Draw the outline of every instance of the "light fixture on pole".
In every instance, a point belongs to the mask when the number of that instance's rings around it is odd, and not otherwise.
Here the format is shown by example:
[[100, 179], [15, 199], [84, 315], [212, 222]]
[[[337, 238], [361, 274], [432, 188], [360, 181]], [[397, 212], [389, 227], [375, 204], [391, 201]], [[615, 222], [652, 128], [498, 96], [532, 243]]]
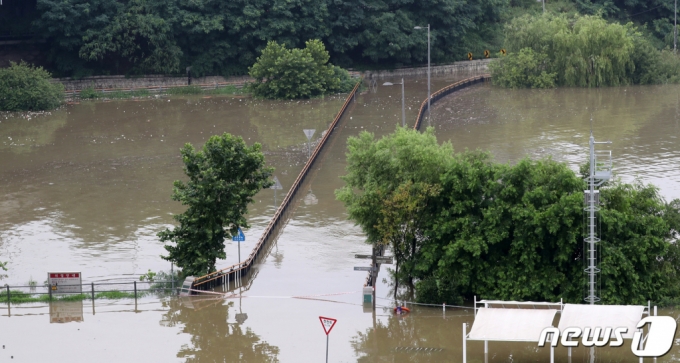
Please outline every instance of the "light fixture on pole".
[[[427, 27], [428, 35], [428, 124], [430, 124], [430, 119], [431, 115], [430, 108], [431, 99], [430, 84], [431, 84], [430, 79], [430, 26], [428, 23]], [[413, 28], [417, 30], [421, 29], [425, 29], [423, 28], [425, 27], [417, 26]]]
[[[395, 83], [401, 85], [401, 91], [402, 111], [402, 127], [405, 127], [405, 101], [404, 84], [404, 80], [402, 77], [401, 83]], [[385, 86], [390, 86], [395, 84], [390, 82], [386, 82], [382, 85]]]

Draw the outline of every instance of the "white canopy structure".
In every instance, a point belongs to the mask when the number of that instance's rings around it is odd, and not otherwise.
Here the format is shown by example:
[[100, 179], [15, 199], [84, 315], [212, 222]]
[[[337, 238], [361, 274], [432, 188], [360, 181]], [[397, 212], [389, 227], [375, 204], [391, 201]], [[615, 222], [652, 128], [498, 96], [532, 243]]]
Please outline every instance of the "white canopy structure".
[[[627, 333], [621, 336], [625, 339], [632, 339], [637, 328], [638, 323], [644, 314], [650, 315], [650, 306], [610, 305], [585, 305], [544, 302], [526, 302], [491, 300], [477, 301], [475, 297], [474, 307], [475, 313], [475, 320], [468, 334], [467, 329], [467, 324], [463, 324], [463, 363], [467, 362], [466, 352], [467, 340], [484, 341], [484, 353], [488, 355], [488, 341], [523, 342], [538, 342], [542, 331], [546, 328], [552, 327], [557, 313], [561, 313], [557, 329], [561, 332], [570, 327], [587, 328], [628, 327]], [[554, 361], [554, 346], [550, 343], [550, 362]], [[571, 347], [568, 354], [571, 356]], [[554, 339], [559, 337], [550, 337]]]
[[556, 314], [559, 310], [540, 309], [542, 310], [524, 309], [480, 308], [477, 313], [473, 326], [468, 336], [468, 340], [530, 342], [538, 342], [541, 332], [547, 327], [551, 327]]
[[559, 321], [558, 328], [561, 332], [570, 327], [578, 327], [582, 329], [599, 327], [603, 328], [608, 327], [628, 327], [627, 333], [621, 336], [625, 339], [632, 339], [637, 328], [637, 324], [642, 318], [644, 312], [647, 307], [643, 306], [625, 305], [587, 305], [565, 304]]

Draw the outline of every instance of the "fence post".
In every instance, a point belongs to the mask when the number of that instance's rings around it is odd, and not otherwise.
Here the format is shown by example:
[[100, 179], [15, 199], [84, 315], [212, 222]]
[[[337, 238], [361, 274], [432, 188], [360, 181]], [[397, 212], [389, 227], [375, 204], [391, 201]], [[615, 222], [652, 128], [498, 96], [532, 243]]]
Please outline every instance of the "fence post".
[[10, 289], [9, 285], [6, 285], [7, 295], [7, 301], [9, 307], [10, 304]]
[[134, 282], [134, 290], [135, 302], [137, 299], [137, 284], [135, 280]]
[[92, 299], [93, 303], [95, 299], [95, 293], [94, 284], [95, 283], [91, 282], [91, 291]]
[[48, 284], [47, 288], [48, 288], [49, 299], [51, 302], [52, 298], [52, 288], [51, 284]]

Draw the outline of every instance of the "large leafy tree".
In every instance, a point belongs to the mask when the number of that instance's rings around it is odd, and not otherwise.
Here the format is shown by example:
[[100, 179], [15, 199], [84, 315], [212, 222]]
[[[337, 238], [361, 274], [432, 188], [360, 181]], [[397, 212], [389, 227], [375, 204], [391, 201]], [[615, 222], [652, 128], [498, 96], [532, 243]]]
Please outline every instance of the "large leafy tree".
[[273, 168], [266, 167], [260, 143], [248, 147], [242, 138], [226, 133], [220, 136], [212, 136], [205, 144], [201, 150], [196, 151], [191, 144], [186, 144], [181, 150], [185, 173], [189, 178], [188, 182], [175, 181], [173, 191], [172, 199], [180, 202], [188, 207], [186, 211], [173, 217], [180, 224], [172, 230], [167, 229], [157, 234], [161, 241], [173, 243], [165, 246], [168, 254], [164, 259], [175, 262], [182, 269], [185, 276], [190, 275], [198, 276], [214, 271], [216, 260], [225, 258], [224, 241], [236, 234], [238, 227], [248, 228], [249, 224], [245, 217], [248, 205], [257, 192], [272, 185], [270, 178]]
[[[348, 141], [346, 186], [336, 192], [337, 197], [347, 205], [350, 218], [363, 228], [369, 243], [389, 245], [398, 261], [399, 270], [395, 274], [396, 281], [414, 285], [417, 299], [427, 302], [457, 302], [474, 297], [509, 300], [538, 300], [580, 302], [584, 298], [585, 277], [583, 270], [583, 191], [586, 187], [584, 180], [565, 164], [549, 160], [522, 160], [514, 165], [494, 163], [489, 153], [468, 151], [454, 154], [450, 144], [438, 145], [431, 130], [424, 134], [401, 129], [377, 141], [368, 132]], [[680, 250], [675, 242], [680, 225], [679, 201], [665, 203], [654, 186], [613, 182], [601, 188], [601, 271], [603, 303], [642, 304], [648, 299], [667, 302], [680, 297]]]
[[287, 99], [308, 98], [339, 90], [341, 85], [341, 80], [332, 64], [328, 63], [329, 55], [321, 41], [317, 40], [308, 40], [304, 49], [288, 49], [283, 45], [273, 41], [269, 43], [255, 63], [250, 69], [250, 75], [256, 80], [249, 86], [255, 96], [273, 99]]

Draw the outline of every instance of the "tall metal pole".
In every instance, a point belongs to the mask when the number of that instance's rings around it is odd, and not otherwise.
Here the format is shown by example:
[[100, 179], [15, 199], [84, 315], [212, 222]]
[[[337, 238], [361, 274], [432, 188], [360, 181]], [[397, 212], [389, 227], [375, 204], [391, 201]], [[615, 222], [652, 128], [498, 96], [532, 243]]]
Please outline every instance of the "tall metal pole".
[[402, 127], [405, 127], [405, 105], [404, 86], [404, 79], [402, 78], [401, 82], [402, 100]]
[[428, 125], [430, 125], [431, 121], [431, 112], [430, 108], [431, 100], [431, 95], [430, 86], [431, 84], [430, 79], [431, 75], [430, 68], [430, 25], [429, 23], [427, 28], [428, 30]]
[[677, 51], [677, 0], [675, 0], [675, 4], [674, 11], [675, 9], [674, 18], [674, 53], [678, 52]]
[[326, 357], [326, 363], [328, 363], [328, 355], [329, 339], [329, 334], [327, 334], [327, 342]]
[[595, 172], [595, 143], [592, 130], [589, 141], [590, 149], [590, 169], [589, 188], [590, 192], [589, 199], [589, 275], [589, 299], [590, 305], [595, 305], [595, 218], [595, 182], [594, 178]]
[[543, 5], [542, 3], [543, 7], [543, 13], [545, 13], [545, 0], [542, 1]]

